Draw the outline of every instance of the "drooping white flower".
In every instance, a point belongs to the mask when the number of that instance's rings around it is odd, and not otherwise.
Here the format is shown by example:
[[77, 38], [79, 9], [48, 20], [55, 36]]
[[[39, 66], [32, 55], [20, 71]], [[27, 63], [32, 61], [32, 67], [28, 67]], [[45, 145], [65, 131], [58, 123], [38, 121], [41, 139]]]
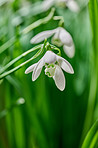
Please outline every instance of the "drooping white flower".
[[72, 67], [68, 61], [61, 57], [57, 55], [53, 52], [48, 50], [42, 58], [36, 63], [32, 65], [26, 69], [25, 74], [27, 74], [31, 72], [33, 72], [32, 75], [32, 81], [35, 81], [39, 76], [42, 70], [43, 66], [45, 66], [45, 73], [48, 77], [52, 77], [53, 78], [58, 89], [62, 91], [65, 89], [65, 77], [63, 73], [62, 69], [66, 72], [72, 74], [74, 73], [74, 71]]
[[46, 38], [48, 38], [52, 36], [53, 34], [54, 36], [52, 38], [52, 43], [53, 43], [58, 46], [63, 46], [64, 51], [67, 55], [68, 57], [72, 58], [74, 56], [75, 52], [75, 48], [72, 37], [71, 36], [64, 28], [60, 27], [57, 28], [52, 30], [44, 31], [38, 34], [32, 38], [30, 42], [33, 44], [35, 44], [41, 42]]
[[75, 12], [79, 12], [80, 10], [80, 9], [76, 1], [74, 0], [68, 0], [68, 3], [67, 1], [66, 5], [71, 11]]
[[43, 10], [47, 10], [51, 8], [53, 6], [57, 4], [57, 5], [61, 5], [66, 6], [72, 11], [75, 12], [79, 12], [80, 9], [76, 1], [74, 0], [44, 0], [43, 5]]
[[57, 0], [59, 4], [60, 3], [61, 4], [62, 3], [66, 5], [71, 11], [75, 12], [79, 12], [80, 9], [76, 1], [74, 0]]
[[44, 11], [50, 10], [49, 9], [55, 4], [55, 0], [44, 0], [42, 8]]

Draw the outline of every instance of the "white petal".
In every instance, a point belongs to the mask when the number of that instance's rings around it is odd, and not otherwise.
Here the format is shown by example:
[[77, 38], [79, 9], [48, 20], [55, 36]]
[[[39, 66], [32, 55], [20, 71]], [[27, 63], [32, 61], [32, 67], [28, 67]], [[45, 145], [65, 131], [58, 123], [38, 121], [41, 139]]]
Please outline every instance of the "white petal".
[[54, 4], [54, 1], [56, 0], [45, 0], [42, 5], [44, 5], [42, 7], [43, 11], [46, 11], [50, 9]]
[[61, 29], [61, 27], [58, 27], [56, 30], [56, 32], [52, 38], [51, 42], [56, 45], [60, 47], [60, 46], [64, 45], [63, 44], [60, 39], [59, 37]]
[[62, 27], [60, 32], [59, 37], [62, 43], [68, 46], [71, 46], [73, 42], [71, 35], [64, 29]]
[[69, 0], [66, 5], [67, 5], [67, 6], [71, 11], [75, 12], [79, 12], [80, 9], [77, 3], [73, 0]]
[[57, 0], [57, 2], [61, 3], [67, 1], [65, 0]]
[[25, 70], [25, 74], [27, 74], [33, 71], [35, 66], [38, 64], [36, 63], [32, 65]]
[[64, 45], [63, 47], [64, 51], [69, 58], [70, 58], [74, 57], [75, 53], [75, 48], [74, 43], [72, 46], [68, 46]]
[[71, 65], [68, 61], [63, 58], [59, 56], [57, 56], [57, 61], [58, 61], [61, 68], [65, 71], [71, 74], [75, 73], [74, 72], [74, 71]]
[[65, 2], [69, 0], [58, 0], [56, 1], [60, 3]]
[[51, 51], [47, 51], [44, 56], [44, 63], [49, 63], [47, 64], [54, 63], [56, 62], [56, 54]]
[[58, 65], [56, 66], [55, 75], [54, 74], [53, 78], [58, 89], [60, 89], [62, 92], [65, 88], [65, 77], [62, 70], [61, 69]]
[[42, 42], [45, 38], [49, 38], [50, 37], [55, 33], [55, 28], [54, 30], [44, 31], [40, 33], [33, 37], [30, 41], [30, 43], [34, 44]]
[[35, 81], [39, 76], [44, 65], [43, 56], [39, 62], [38, 62], [33, 71], [32, 76], [32, 81]]

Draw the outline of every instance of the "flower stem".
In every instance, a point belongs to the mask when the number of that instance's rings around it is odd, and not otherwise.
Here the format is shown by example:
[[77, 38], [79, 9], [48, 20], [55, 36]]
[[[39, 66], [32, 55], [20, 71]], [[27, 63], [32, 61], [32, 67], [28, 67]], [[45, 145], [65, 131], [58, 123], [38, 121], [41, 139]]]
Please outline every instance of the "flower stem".
[[6, 65], [0, 69], [0, 75], [2, 73], [11, 66], [18, 61], [30, 53], [36, 50], [41, 48], [42, 44], [41, 44], [37, 46], [33, 48], [32, 48], [29, 50], [25, 52], [16, 58], [11, 61]]
[[[40, 49], [33, 57], [26, 61], [22, 63], [16, 67], [8, 71], [3, 73], [3, 74], [0, 75], [0, 79], [1, 79], [14, 72], [17, 70], [23, 67], [22, 67], [31, 61], [39, 56], [43, 52], [43, 48]], [[24, 54], [23, 57], [26, 56], [28, 53]], [[34, 50], [33, 51], [34, 51]], [[30, 52], [29, 52], [30, 53]]]
[[57, 55], [61, 56], [61, 50], [55, 46], [51, 44], [50, 45], [52, 49], [53, 50], [57, 50], [58, 51]]
[[[47, 14], [49, 15], [44, 18], [40, 19], [35, 22], [34, 22], [28, 26], [19, 33], [20, 35], [29, 33], [30, 31], [34, 29], [43, 24], [45, 24], [50, 21], [53, 17], [54, 16], [55, 8], [52, 8], [49, 14]], [[5, 43], [0, 47], [0, 55], [2, 53], [8, 48], [14, 44], [16, 40], [16, 38], [14, 35], [12, 38]]]
[[94, 114], [94, 110], [95, 104], [97, 97], [98, 81], [98, 4], [97, 0], [90, 0], [89, 3], [89, 10], [91, 25], [92, 29], [92, 33], [93, 47], [93, 56], [94, 56], [92, 60], [92, 65], [91, 63], [89, 64], [94, 66], [91, 66], [91, 70], [90, 68], [91, 74], [90, 87], [88, 101], [87, 110], [85, 118], [84, 125], [83, 129], [84, 129], [82, 134], [81, 141], [83, 140], [90, 127], [91, 126]]
[[42, 19], [40, 19], [37, 21], [33, 23], [24, 29], [24, 30], [20, 33], [25, 34], [29, 32], [35, 28], [43, 24], [45, 24], [52, 19], [54, 14], [55, 10], [56, 9], [52, 8], [49, 14], [49, 15]]
[[55, 20], [59, 20], [59, 27], [63, 27], [64, 25], [64, 18], [61, 16], [54, 16], [53, 19]]

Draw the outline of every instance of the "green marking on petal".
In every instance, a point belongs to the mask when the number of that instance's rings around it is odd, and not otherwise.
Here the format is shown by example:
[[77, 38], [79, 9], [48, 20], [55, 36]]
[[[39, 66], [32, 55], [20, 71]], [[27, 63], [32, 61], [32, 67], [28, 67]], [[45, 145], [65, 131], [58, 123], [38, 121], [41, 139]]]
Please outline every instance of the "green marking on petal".
[[55, 70], [56, 68], [54, 64], [51, 64], [47, 66], [45, 70], [45, 74], [49, 77], [53, 77], [55, 73]]

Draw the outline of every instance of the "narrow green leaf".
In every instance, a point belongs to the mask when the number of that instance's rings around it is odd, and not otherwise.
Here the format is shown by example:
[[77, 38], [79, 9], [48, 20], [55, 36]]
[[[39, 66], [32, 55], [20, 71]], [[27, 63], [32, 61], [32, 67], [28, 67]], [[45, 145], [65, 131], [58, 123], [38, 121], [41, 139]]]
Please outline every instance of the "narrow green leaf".
[[[85, 118], [83, 130], [82, 136], [81, 140], [82, 139], [86, 136], [85, 135], [89, 129], [91, 125], [94, 113], [95, 101], [96, 103], [97, 96], [96, 98], [98, 87], [98, 1], [96, 0], [89, 0], [89, 10], [90, 20], [92, 32], [92, 51], [93, 59], [92, 57], [89, 58], [93, 61], [90, 61], [90, 78], [91, 76], [90, 80], [91, 78], [90, 82], [90, 86], [88, 100], [87, 110]], [[91, 56], [91, 54], [89, 55]]]
[[25, 34], [29, 32], [35, 28], [36, 28], [42, 24], [45, 24], [50, 21], [53, 17], [55, 9], [53, 8], [52, 8], [49, 14], [49, 15], [44, 18], [40, 19], [37, 21], [31, 24], [22, 31], [21, 33]]
[[[44, 18], [40, 19], [35, 22], [34, 22], [28, 26], [19, 33], [21, 35], [22, 34], [26, 34], [32, 30], [43, 24], [45, 24], [50, 21], [53, 17], [54, 16], [55, 8], [52, 8], [49, 14], [47, 14], [49, 15]], [[5, 43], [0, 47], [0, 55], [2, 53], [7, 49], [14, 44], [16, 40], [15, 36], [12, 37], [12, 38]]]
[[13, 37], [5, 43], [0, 47], [0, 55], [2, 53], [11, 46], [15, 43], [16, 39], [17, 38]]
[[3, 73], [3, 74], [0, 75], [0, 79], [2, 79], [8, 75], [12, 73], [21, 68], [28, 63], [39, 56], [43, 51], [42, 47], [33, 57], [26, 61], [22, 63], [16, 67], [8, 71]]
[[82, 148], [89, 148], [92, 141], [96, 133], [97, 131], [98, 133], [98, 119], [93, 125], [87, 134], [86, 138], [85, 138], [83, 143]]
[[29, 50], [23, 53], [16, 58], [11, 61], [6, 65], [0, 69], [0, 75], [2, 73], [11, 66], [18, 61], [30, 53], [36, 50], [41, 48], [42, 44], [41, 44], [37, 46], [36, 46], [33, 48], [32, 48]]
[[95, 148], [93, 147], [97, 148], [98, 146], [98, 131], [97, 131], [90, 145], [90, 148]]
[[96, 0], [90, 0], [89, 3], [89, 10], [91, 22], [92, 27], [93, 41], [94, 45], [93, 43], [94, 46], [95, 54], [96, 57], [98, 53], [98, 1]]

